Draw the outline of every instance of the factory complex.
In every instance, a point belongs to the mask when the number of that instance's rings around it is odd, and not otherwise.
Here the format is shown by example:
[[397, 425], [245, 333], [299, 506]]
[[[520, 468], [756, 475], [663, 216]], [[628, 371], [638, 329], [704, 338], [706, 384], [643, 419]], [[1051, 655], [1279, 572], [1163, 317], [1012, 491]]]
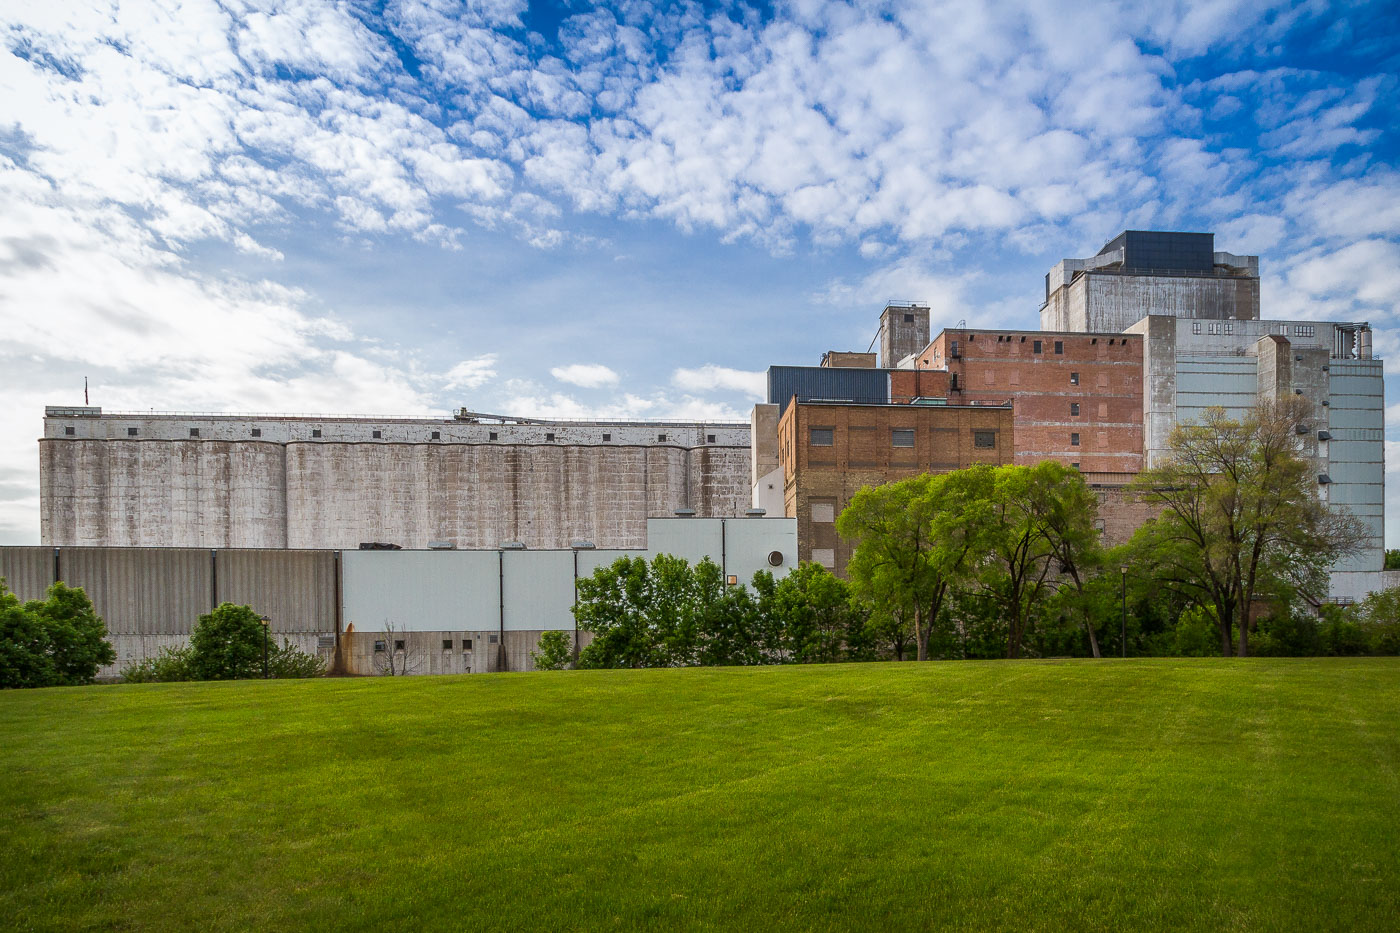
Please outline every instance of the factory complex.
[[88, 407], [48, 407], [41, 448], [41, 548], [0, 548], [0, 574], [26, 599], [55, 579], [86, 587], [113, 634], [119, 666], [186, 637], [197, 615], [223, 600], [246, 602], [273, 617], [272, 629], [320, 651], [343, 672], [372, 673], [388, 634], [414, 642], [426, 673], [525, 669], [540, 631], [571, 628], [573, 580], [625, 552], [712, 558], [737, 583], [763, 568], [781, 576], [802, 559], [843, 573], [853, 546], [835, 533], [835, 518], [862, 486], [979, 463], [1024, 465], [1052, 459], [1079, 470], [1101, 501], [1100, 530], [1109, 544], [1124, 541], [1151, 515], [1124, 491], [1139, 472], [1162, 461], [1171, 429], [1216, 405], [1239, 417], [1259, 400], [1301, 396], [1311, 413], [1300, 441], [1325, 503], [1352, 511], [1367, 528], [1366, 546], [1332, 571], [1331, 598], [1354, 601], [1383, 586], [1384, 375], [1366, 323], [1268, 320], [1261, 317], [1258, 258], [1215, 251], [1213, 234], [1126, 231], [1089, 259], [1064, 259], [1047, 274], [1039, 331], [987, 330], [964, 324], [931, 335], [929, 306], [917, 301], [887, 303], [880, 317], [879, 353], [828, 351], [817, 365], [772, 365], [767, 372], [767, 396], [746, 423], [562, 422], [462, 411], [442, 419], [110, 412]]

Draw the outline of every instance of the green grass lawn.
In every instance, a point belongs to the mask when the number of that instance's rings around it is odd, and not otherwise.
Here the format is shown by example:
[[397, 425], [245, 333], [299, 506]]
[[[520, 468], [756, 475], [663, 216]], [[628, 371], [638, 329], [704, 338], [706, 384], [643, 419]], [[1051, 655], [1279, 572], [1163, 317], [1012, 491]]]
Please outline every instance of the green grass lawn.
[[1400, 660], [1318, 660], [930, 663], [93, 687], [0, 693], [0, 928], [180, 930], [582, 928], [1396, 930], [1400, 914]]

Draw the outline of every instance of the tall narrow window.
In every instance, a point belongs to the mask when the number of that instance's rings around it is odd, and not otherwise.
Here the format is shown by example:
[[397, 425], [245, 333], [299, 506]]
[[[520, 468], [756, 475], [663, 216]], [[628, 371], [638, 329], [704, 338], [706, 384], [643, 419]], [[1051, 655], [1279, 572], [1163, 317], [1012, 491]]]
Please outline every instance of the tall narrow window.
[[1074, 386], [1079, 386], [1079, 372], [1071, 372], [1070, 377], [1070, 384]]
[[1070, 442], [1072, 446], [1080, 446], [1080, 433], [1072, 433], [1070, 436]]
[[1072, 417], [1076, 417], [1080, 416], [1080, 403], [1070, 403], [1070, 414]]
[[1042, 353], [1042, 341], [1036, 339], [1033, 343], [1033, 353], [1038, 354]]
[[1063, 341], [1054, 341], [1054, 353], [1057, 355], [1063, 355], [1064, 346]]

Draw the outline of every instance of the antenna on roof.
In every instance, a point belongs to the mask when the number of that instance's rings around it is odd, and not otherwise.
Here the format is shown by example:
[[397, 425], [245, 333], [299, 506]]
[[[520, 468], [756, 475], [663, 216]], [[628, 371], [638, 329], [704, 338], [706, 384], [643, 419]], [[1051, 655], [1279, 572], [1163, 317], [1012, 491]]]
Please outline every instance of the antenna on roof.
[[84, 376], [84, 405], [87, 406], [89, 405], [88, 383], [88, 377]]

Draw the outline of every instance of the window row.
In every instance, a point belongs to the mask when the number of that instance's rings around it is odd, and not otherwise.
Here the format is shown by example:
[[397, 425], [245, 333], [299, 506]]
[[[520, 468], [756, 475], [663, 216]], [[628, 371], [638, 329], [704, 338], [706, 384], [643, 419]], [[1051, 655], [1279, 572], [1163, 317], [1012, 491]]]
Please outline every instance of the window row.
[[[126, 437], [139, 437], [139, 428], [129, 426], [126, 430]], [[201, 428], [189, 428], [189, 438], [201, 438]], [[256, 438], [262, 438], [262, 428], [251, 428], [249, 437]], [[64, 426], [64, 436], [75, 436], [75, 426]], [[323, 437], [322, 429], [312, 429], [311, 436], [314, 440]], [[668, 435], [664, 433], [657, 433], [657, 443], [664, 443], [668, 441]], [[556, 441], [556, 432], [547, 432], [544, 439], [548, 442]], [[601, 435], [602, 442], [609, 442], [613, 439], [611, 432], [606, 432]], [[711, 444], [716, 443], [716, 434], [706, 434], [706, 443]], [[431, 431], [430, 440], [441, 440], [441, 431]], [[372, 430], [372, 439], [382, 439], [382, 430]], [[488, 440], [495, 441], [499, 439], [497, 431], [490, 431]]]
[[[835, 442], [835, 427], [811, 427], [809, 431], [809, 445], [815, 447], [832, 447]], [[914, 448], [916, 440], [916, 428], [891, 428], [890, 432], [891, 448]], [[973, 430], [973, 443], [975, 448], [992, 449], [996, 448], [996, 430]]]

